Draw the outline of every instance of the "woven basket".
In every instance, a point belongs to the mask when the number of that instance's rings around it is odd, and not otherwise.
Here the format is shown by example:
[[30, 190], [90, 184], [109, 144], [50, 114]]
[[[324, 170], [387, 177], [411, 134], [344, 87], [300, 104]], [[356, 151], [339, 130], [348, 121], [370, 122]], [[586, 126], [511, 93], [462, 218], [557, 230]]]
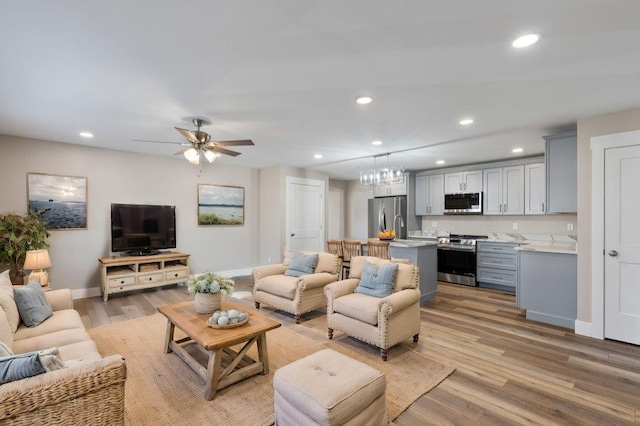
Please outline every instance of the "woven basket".
[[221, 293], [196, 293], [195, 296], [194, 303], [196, 312], [200, 314], [209, 314], [221, 308]]

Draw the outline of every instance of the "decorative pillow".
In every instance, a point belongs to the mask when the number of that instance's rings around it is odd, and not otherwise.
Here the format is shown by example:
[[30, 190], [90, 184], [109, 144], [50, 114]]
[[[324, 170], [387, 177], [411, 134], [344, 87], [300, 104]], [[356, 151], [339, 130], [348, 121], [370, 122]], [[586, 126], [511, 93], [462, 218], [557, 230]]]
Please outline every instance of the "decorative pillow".
[[10, 347], [4, 343], [5, 342], [0, 341], [0, 358], [14, 355], [14, 354]]
[[300, 277], [300, 276], [314, 273], [314, 271], [318, 261], [318, 254], [312, 254], [306, 255], [300, 252], [295, 252], [292, 257], [287, 270], [283, 274], [287, 276]]
[[33, 352], [5, 357], [0, 358], [0, 385], [45, 373], [45, 372], [57, 370], [65, 366], [57, 356], [58, 352], [58, 348], [52, 348], [38, 352]]
[[287, 265], [288, 266], [290, 264], [294, 251], [286, 247], [284, 247], [283, 250], [283, 265]]
[[360, 282], [354, 291], [356, 293], [361, 293], [380, 298], [388, 296], [392, 294], [396, 275], [398, 270], [398, 264], [394, 264], [378, 266], [368, 262], [365, 262], [362, 273]]
[[34, 352], [34, 353], [23, 354], [0, 358], [0, 384], [3, 384], [45, 373], [46, 371], [43, 367], [39, 359], [38, 354]]
[[37, 353], [40, 361], [44, 369], [48, 372], [57, 370], [66, 367], [62, 361], [59, 357], [59, 353], [58, 348], [51, 348], [46, 350], [38, 351]]
[[53, 314], [52, 309], [46, 298], [43, 290], [39, 283], [34, 282], [22, 287], [18, 287], [14, 289], [15, 301], [21, 318], [27, 327], [33, 327], [38, 325], [48, 318]]
[[9, 270], [0, 273], [0, 308], [3, 309], [6, 315], [11, 333], [15, 333], [20, 323], [20, 317], [14, 298], [14, 290], [9, 275]]

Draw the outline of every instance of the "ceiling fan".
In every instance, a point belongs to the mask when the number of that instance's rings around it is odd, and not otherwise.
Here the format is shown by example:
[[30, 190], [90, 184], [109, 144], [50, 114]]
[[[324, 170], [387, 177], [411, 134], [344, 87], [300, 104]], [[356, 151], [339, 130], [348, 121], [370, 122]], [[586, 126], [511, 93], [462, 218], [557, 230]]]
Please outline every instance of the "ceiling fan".
[[173, 155], [183, 155], [192, 164], [199, 165], [203, 156], [211, 163], [222, 154], [235, 157], [242, 154], [222, 147], [231, 146], [251, 146], [255, 144], [250, 140], [212, 141], [211, 140], [211, 135], [201, 130], [202, 125], [209, 124], [203, 119], [195, 117], [192, 121], [198, 130], [189, 130], [177, 127], [174, 128], [185, 137], [189, 143], [170, 142], [149, 140], [133, 139], [133, 141], [172, 144], [189, 146]]

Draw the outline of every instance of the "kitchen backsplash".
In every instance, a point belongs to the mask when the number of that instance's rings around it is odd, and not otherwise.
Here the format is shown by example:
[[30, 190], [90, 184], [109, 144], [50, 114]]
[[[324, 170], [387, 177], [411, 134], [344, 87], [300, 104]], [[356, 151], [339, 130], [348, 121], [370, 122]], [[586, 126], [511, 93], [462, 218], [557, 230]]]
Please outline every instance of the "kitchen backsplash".
[[[561, 215], [519, 216], [491, 216], [487, 215], [447, 216], [422, 216], [422, 231], [447, 231], [452, 233], [461, 234], [486, 235], [490, 233], [548, 234], [559, 235], [577, 235], [577, 214], [565, 214]], [[518, 225], [514, 230], [514, 223]], [[567, 229], [572, 226], [572, 230]]]

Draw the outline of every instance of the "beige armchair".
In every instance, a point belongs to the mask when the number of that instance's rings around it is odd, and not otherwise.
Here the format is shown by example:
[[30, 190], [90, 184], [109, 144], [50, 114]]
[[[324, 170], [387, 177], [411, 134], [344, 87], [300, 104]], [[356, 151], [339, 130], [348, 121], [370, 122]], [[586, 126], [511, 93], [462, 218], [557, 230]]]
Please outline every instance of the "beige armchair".
[[387, 361], [387, 349], [410, 337], [417, 343], [420, 330], [420, 310], [419, 306], [420, 292], [418, 288], [419, 278], [419, 268], [413, 264], [399, 263], [392, 294], [381, 298], [354, 292], [361, 279], [365, 262], [380, 266], [396, 263], [395, 262], [374, 257], [361, 256], [352, 258], [351, 265], [350, 278], [327, 285], [324, 289], [327, 301], [328, 337], [333, 338], [333, 330], [340, 330], [348, 335], [376, 346], [380, 348], [382, 360]]
[[[318, 253], [318, 260], [313, 273], [297, 277], [284, 275], [291, 259], [285, 252], [285, 259], [283, 264], [267, 265], [253, 268], [254, 281], [253, 296], [256, 308], [259, 309], [262, 303], [283, 311], [291, 313], [295, 316], [295, 322], [300, 323], [301, 315], [326, 306], [326, 299], [323, 292], [324, 285], [337, 281], [339, 273], [339, 259], [336, 255], [322, 252]], [[304, 254], [316, 254], [306, 252]]]

